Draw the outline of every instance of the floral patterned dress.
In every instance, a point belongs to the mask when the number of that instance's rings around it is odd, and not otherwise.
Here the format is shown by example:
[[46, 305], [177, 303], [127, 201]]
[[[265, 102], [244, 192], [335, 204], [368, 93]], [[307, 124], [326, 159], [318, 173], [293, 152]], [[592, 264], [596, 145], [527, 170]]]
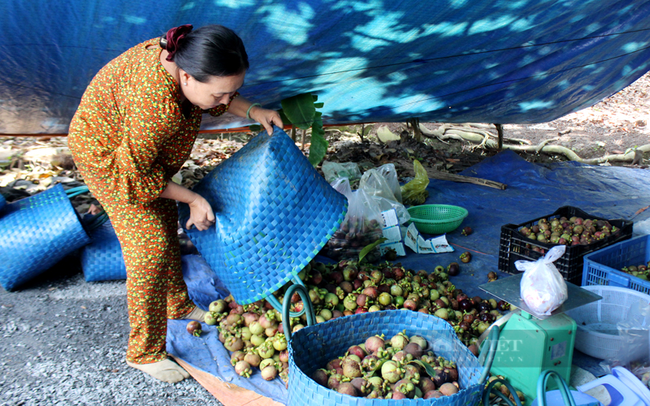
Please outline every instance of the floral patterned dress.
[[[161, 64], [158, 39], [151, 39], [128, 50], [103, 67], [87, 88], [70, 126], [68, 142], [76, 164], [90, 190], [108, 214], [120, 242], [127, 271], [127, 301], [131, 329], [127, 352], [127, 361], [140, 364], [165, 360], [167, 318], [178, 319], [190, 313], [195, 306], [189, 298], [186, 285], [183, 280], [178, 235], [178, 213], [175, 201], [159, 197], [174, 174], [178, 172], [190, 154], [199, 129], [203, 112], [199, 107], [187, 104], [188, 108], [182, 108], [180, 91], [177, 84]], [[208, 111], [212, 115], [221, 115], [228, 109], [228, 105], [217, 107]]]

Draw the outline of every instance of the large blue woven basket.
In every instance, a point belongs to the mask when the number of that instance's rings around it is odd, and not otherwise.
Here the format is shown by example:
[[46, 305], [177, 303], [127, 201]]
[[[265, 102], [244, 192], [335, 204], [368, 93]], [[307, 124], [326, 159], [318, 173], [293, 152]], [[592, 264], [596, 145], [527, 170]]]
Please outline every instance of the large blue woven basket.
[[0, 283], [7, 290], [12, 290], [48, 269], [71, 252], [87, 244], [90, 240], [62, 186], [60, 184], [35, 195], [6, 205], [0, 218]]
[[[263, 132], [211, 172], [193, 189], [209, 201], [215, 213], [216, 225], [205, 231], [185, 230], [192, 242], [239, 304], [247, 304], [267, 297], [294, 278], [320, 250], [338, 228], [347, 210], [347, 199], [332, 188], [314, 168], [285, 132], [276, 127], [272, 138]], [[184, 227], [190, 215], [187, 204], [179, 204], [180, 220]]]
[[90, 232], [91, 242], [82, 249], [81, 256], [81, 264], [86, 282], [94, 282], [112, 280], [122, 280], [126, 279], [126, 269], [120, 244], [115, 232], [110, 221], [106, 221], [98, 227]]
[[[391, 310], [365, 313], [338, 318], [301, 329], [293, 333], [289, 348], [289, 361], [288, 406], [318, 405], [322, 406], [333, 405], [381, 406], [400, 405], [476, 405], [480, 402], [485, 383], [480, 381], [485, 369], [478, 360], [457, 337], [452, 327], [445, 321], [437, 317], [407, 310]], [[456, 362], [459, 374], [459, 383], [462, 389], [457, 395], [435, 399], [413, 399], [403, 400], [358, 398], [340, 394], [315, 382], [310, 377], [316, 369], [323, 368], [330, 360], [344, 355], [350, 346], [364, 342], [368, 337], [378, 334], [384, 334], [388, 338], [404, 330], [409, 335], [420, 335], [427, 339], [435, 354]]]
[[4, 208], [6, 204], [6, 200], [3, 195], [0, 194], [0, 215], [2, 215], [3, 208]]

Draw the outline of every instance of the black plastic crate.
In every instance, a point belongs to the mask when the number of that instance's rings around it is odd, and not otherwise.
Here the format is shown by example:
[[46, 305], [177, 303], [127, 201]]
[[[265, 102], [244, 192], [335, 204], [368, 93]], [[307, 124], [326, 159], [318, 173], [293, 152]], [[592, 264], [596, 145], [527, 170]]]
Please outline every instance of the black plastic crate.
[[567, 246], [564, 254], [554, 264], [564, 279], [579, 286], [582, 282], [583, 262], [583, 257], [587, 254], [616, 243], [630, 238], [633, 230], [633, 222], [621, 219], [611, 220], [591, 215], [578, 208], [567, 206], [563, 206], [550, 215], [543, 216], [519, 225], [509, 224], [502, 226], [501, 231], [498, 270], [511, 274], [517, 274], [522, 273], [515, 267], [515, 261], [520, 260], [534, 261], [541, 257], [551, 248], [558, 244], [537, 242], [523, 235], [518, 231], [524, 226], [528, 227], [533, 225], [543, 218], [550, 219], [564, 217], [570, 218], [574, 216], [589, 219], [606, 220], [611, 224], [619, 229], [618, 233], [592, 243], [588, 245], [579, 245]]

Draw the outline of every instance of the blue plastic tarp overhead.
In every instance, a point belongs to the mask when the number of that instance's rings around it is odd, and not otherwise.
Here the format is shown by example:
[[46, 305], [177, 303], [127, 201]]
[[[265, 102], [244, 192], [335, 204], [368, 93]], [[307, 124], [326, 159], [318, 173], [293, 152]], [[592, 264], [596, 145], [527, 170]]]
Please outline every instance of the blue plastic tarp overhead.
[[[304, 92], [314, 92], [325, 105], [323, 109], [325, 123], [403, 121], [416, 116], [424, 121], [514, 123], [546, 122], [589, 106], [627, 86], [650, 69], [650, 0], [429, 0], [311, 0], [299, 1], [257, 0], [182, 0], [126, 1], [71, 0], [64, 2], [0, 1], [0, 133], [65, 133], [87, 84], [103, 65], [136, 43], [162, 35], [170, 27], [190, 23], [197, 27], [215, 22], [236, 30], [246, 43], [251, 63], [242, 94], [269, 107], [278, 108], [282, 99]], [[224, 119], [204, 121], [203, 129], [234, 127], [244, 122]]]
[[[571, 206], [579, 208], [591, 215], [611, 219], [629, 219], [640, 209], [650, 204], [650, 185], [647, 181], [647, 170], [618, 167], [599, 167], [566, 162], [545, 166], [527, 162], [511, 151], [504, 151], [466, 170], [463, 174], [505, 183], [508, 187], [502, 190], [476, 185], [431, 179], [428, 189], [430, 196], [425, 203], [455, 204], [466, 208], [469, 213], [462, 226], [470, 225], [475, 232], [468, 236], [462, 236], [460, 232], [462, 227], [447, 234], [446, 239], [456, 248], [453, 253], [417, 255], [407, 248], [407, 256], [397, 259], [404, 267], [431, 272], [437, 264], [445, 266], [458, 259], [461, 252], [470, 249], [474, 256], [468, 264], [461, 264], [461, 274], [450, 278], [455, 285], [471, 296], [492, 297], [478, 287], [487, 282], [487, 272], [494, 271], [502, 278], [511, 276], [498, 271], [501, 226], [507, 224], [520, 224], [553, 213], [562, 206]], [[263, 380], [258, 371], [249, 379], [239, 377], [229, 365], [229, 354], [218, 341], [218, 334], [214, 326], [205, 326], [205, 334], [198, 339], [185, 332], [186, 321], [170, 321], [168, 327], [167, 349], [173, 355], [223, 381], [251, 390], [282, 403], [286, 402], [287, 390], [278, 378], [270, 383]], [[211, 301], [224, 297], [228, 294], [201, 256], [189, 255], [183, 258], [183, 271], [190, 295], [197, 305], [206, 309]], [[649, 231], [650, 210], [646, 210], [634, 217], [634, 233]], [[574, 356], [574, 363], [580, 362], [583, 367], [598, 365], [595, 361], [583, 355]], [[317, 256], [316, 260], [330, 261]]]

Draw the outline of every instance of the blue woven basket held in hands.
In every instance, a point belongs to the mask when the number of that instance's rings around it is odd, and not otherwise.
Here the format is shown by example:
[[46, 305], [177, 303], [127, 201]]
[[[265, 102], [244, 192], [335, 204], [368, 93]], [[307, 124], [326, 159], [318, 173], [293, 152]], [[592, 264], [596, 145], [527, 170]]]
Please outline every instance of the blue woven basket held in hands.
[[[486, 362], [484, 367], [479, 361], [460, 340], [449, 323], [444, 320], [434, 316], [406, 310], [389, 310], [383, 311], [362, 313], [334, 319], [300, 329], [292, 334], [289, 349], [289, 359], [288, 406], [318, 405], [323, 406], [355, 405], [360, 406], [385, 406], [406, 404], [414, 406], [427, 405], [479, 405], [481, 400], [498, 341], [498, 329], [491, 330], [489, 339], [484, 346]], [[441, 398], [397, 400], [387, 399], [370, 399], [341, 394], [317, 383], [311, 377], [317, 369], [326, 367], [327, 363], [346, 354], [350, 347], [365, 342], [368, 337], [383, 334], [386, 341], [403, 330], [407, 336], [419, 335], [426, 339], [429, 346], [426, 350], [455, 363], [458, 371], [458, 382], [461, 389], [457, 394]]]
[[6, 205], [0, 218], [0, 283], [8, 291], [12, 290], [48, 269], [71, 252], [87, 244], [90, 240], [80, 221], [78, 216], [69, 199], [78, 191], [69, 190], [67, 194], [59, 183], [58, 185], [35, 195]]
[[81, 264], [85, 280], [88, 282], [93, 282], [113, 280], [122, 280], [126, 279], [126, 269], [120, 243], [110, 221], [106, 220], [89, 231], [91, 242], [82, 249], [81, 256]]
[[[316, 255], [338, 228], [347, 210], [347, 199], [332, 188], [314, 168], [285, 132], [276, 127], [272, 137], [263, 132], [211, 172], [193, 189], [210, 203], [216, 216], [216, 225], [205, 231], [185, 230], [194, 245], [239, 304], [247, 304], [265, 298], [279, 310], [279, 304], [272, 294], [291, 280], [301, 283], [297, 275]], [[189, 206], [180, 203], [180, 220], [183, 228], [189, 217]]]

